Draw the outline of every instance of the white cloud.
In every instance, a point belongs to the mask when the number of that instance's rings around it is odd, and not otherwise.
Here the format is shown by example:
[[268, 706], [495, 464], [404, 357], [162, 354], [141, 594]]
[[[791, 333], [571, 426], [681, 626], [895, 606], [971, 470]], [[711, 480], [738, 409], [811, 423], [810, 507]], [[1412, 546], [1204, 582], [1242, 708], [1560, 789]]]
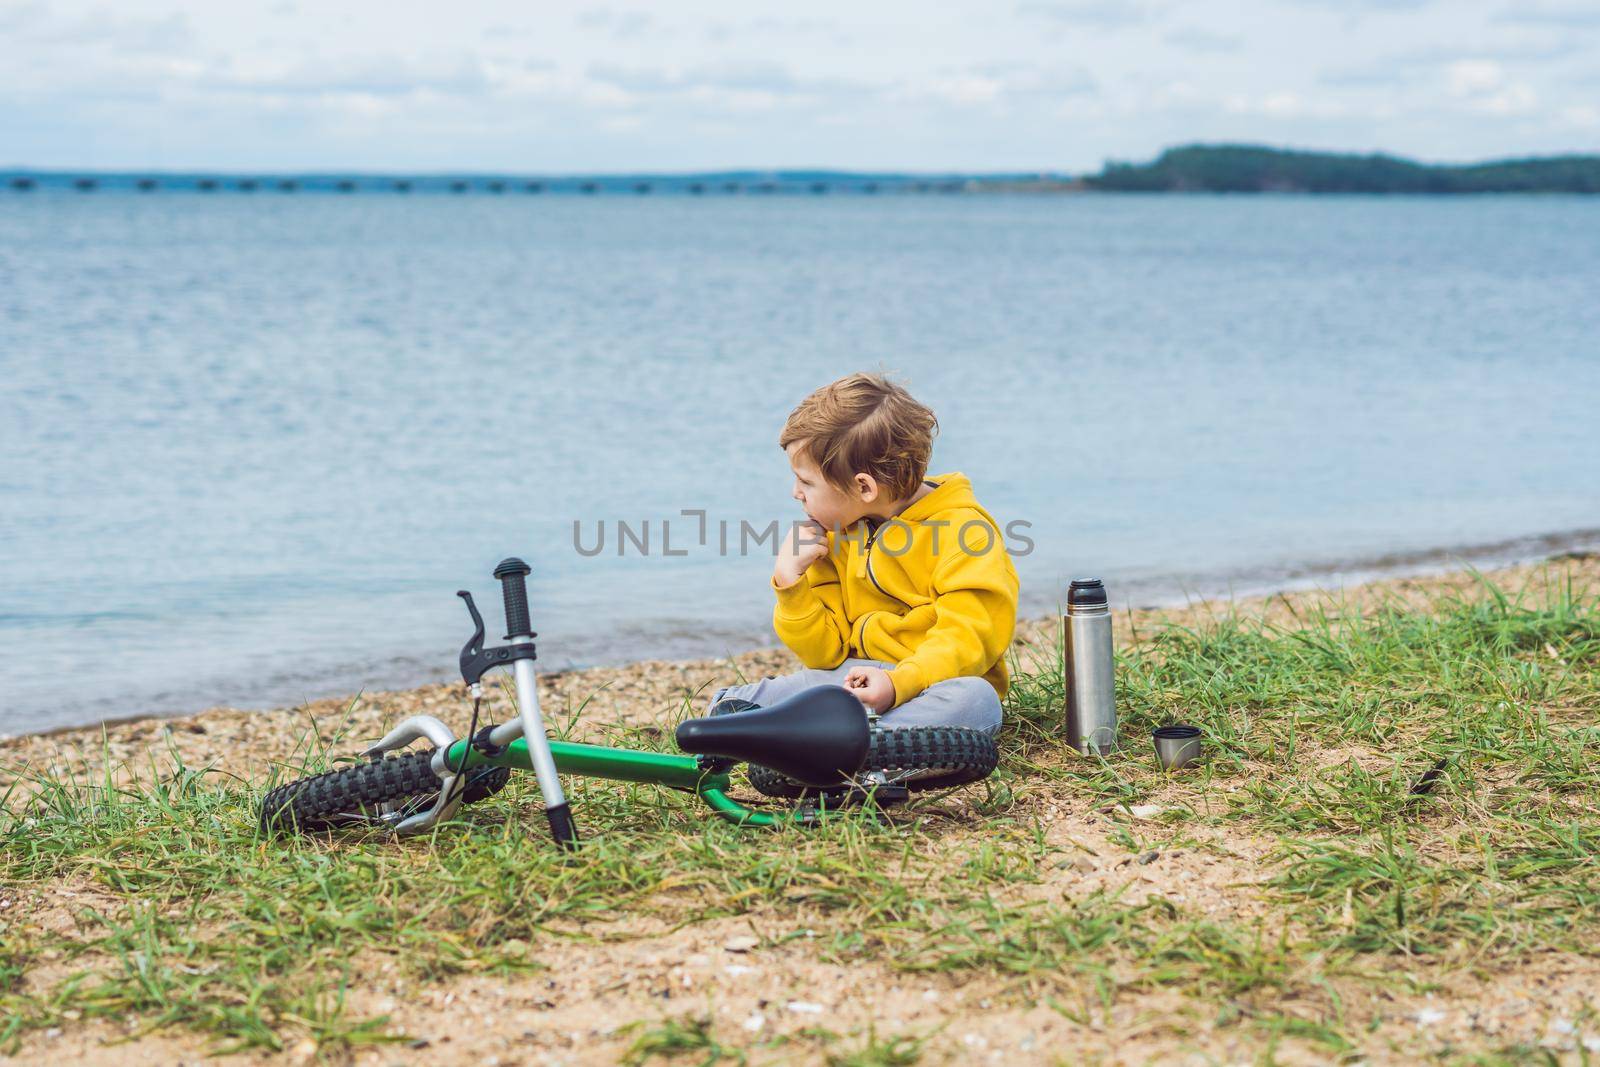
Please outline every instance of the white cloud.
[[1261, 113], [1277, 117], [1292, 117], [1306, 112], [1306, 105], [1299, 95], [1291, 92], [1270, 93], [1260, 101]]
[[939, 102], [962, 107], [989, 107], [1024, 106], [1043, 103], [1061, 105], [1073, 98], [1094, 95], [1097, 81], [1084, 68], [1071, 64], [1040, 66], [989, 61], [959, 69], [941, 71], [927, 77], [905, 80], [888, 92], [888, 97], [898, 102]]
[[553, 0], [535, 7], [509, 0], [470, 0], [441, 20], [433, 10], [381, 0], [342, 0], [336, 7], [202, 4], [199, 0], [54, 0], [20, 5], [0, 0], [0, 140], [9, 159], [28, 164], [116, 163], [401, 166], [523, 165], [532, 169], [809, 163], [844, 166], [1093, 168], [1101, 158], [1147, 158], [1169, 144], [1211, 138], [1385, 150], [1441, 160], [1584, 150], [1595, 143], [1594, 71], [1600, 70], [1600, 34], [1584, 32], [1600, 4], [1576, 0], [1462, 5], [1378, 0], [1135, 0], [1130, 4], [1084, 0], [947, 0], [934, 6], [907, 0], [814, 0], [803, 8], [737, 7], [723, 0]]
[[995, 82], [1000, 95], [1013, 99], [1030, 98], [1043, 98], [1052, 99], [1093, 94], [1097, 88], [1097, 81], [1087, 69], [1074, 63], [1067, 62], [1045, 65], [987, 62], [969, 68], [970, 74]]
[[1458, 61], [1450, 65], [1448, 72], [1450, 91], [1458, 96], [1474, 96], [1495, 90], [1505, 83], [1506, 77], [1504, 69], [1500, 63], [1490, 60], [1467, 59]]
[[1496, 14], [1495, 21], [1501, 24], [1551, 26], [1573, 29], [1600, 28], [1600, 8], [1591, 3], [1542, 3], [1522, 1]]
[[1580, 104], [1566, 107], [1561, 112], [1561, 120], [1568, 125], [1581, 129], [1595, 129], [1600, 128], [1600, 108], [1593, 105]]
[[1128, 0], [1024, 0], [1016, 9], [1018, 14], [1071, 26], [1107, 30], [1125, 28], [1141, 24], [1150, 19], [1152, 12], [1146, 5]]
[[1474, 103], [1477, 109], [1492, 115], [1515, 115], [1528, 113], [1534, 111], [1540, 101], [1536, 91], [1527, 85], [1518, 83], [1508, 85], [1501, 90]]
[[1186, 26], [1167, 31], [1162, 38], [1168, 43], [1191, 52], [1211, 54], [1230, 54], [1238, 52], [1243, 44], [1243, 35], [1236, 33], [1223, 33], [1210, 29], [1194, 26]]
[[757, 113], [781, 107], [806, 108], [879, 93], [876, 86], [841, 79], [799, 77], [783, 64], [759, 61], [720, 62], [687, 67], [594, 63], [587, 68], [586, 77], [595, 86], [608, 88], [636, 105], [676, 103], [690, 105], [703, 111], [724, 111], [732, 113]]
[[224, 90], [326, 96], [401, 97], [428, 92], [444, 95], [472, 95], [488, 91], [494, 83], [483, 63], [467, 58], [444, 62], [412, 61], [393, 56], [370, 56], [324, 60], [302, 60], [288, 66], [261, 66], [248, 69], [223, 68], [201, 76], [210, 85]]
[[1460, 77], [1470, 81], [1474, 77], [1493, 76], [1493, 71], [1505, 72], [1507, 64], [1519, 65], [1536, 64], [1549, 67], [1566, 58], [1581, 55], [1584, 47], [1574, 40], [1518, 39], [1496, 34], [1492, 40], [1470, 40], [1454, 45], [1434, 43], [1423, 47], [1385, 52], [1361, 61], [1321, 69], [1316, 78], [1321, 84], [1349, 88], [1391, 89], [1438, 77], [1442, 69], [1452, 81], [1456, 76], [1455, 68], [1460, 67]]
[[1257, 115], [1275, 119], [1289, 119], [1301, 117], [1335, 118], [1346, 114], [1346, 109], [1338, 103], [1327, 101], [1312, 101], [1293, 91], [1280, 90], [1257, 95], [1233, 94], [1225, 99], [1224, 106], [1231, 113], [1243, 115]]
[[194, 36], [189, 17], [183, 13], [152, 17], [118, 15], [104, 10], [81, 16], [58, 16], [43, 4], [27, 4], [0, 11], [0, 30], [34, 45], [84, 48], [103, 47], [122, 53], [168, 53], [186, 50], [194, 44]]
[[1336, 7], [1349, 12], [1403, 12], [1421, 9], [1431, 5], [1434, 0], [1299, 0], [1309, 6], [1323, 6]]
[[666, 31], [659, 20], [649, 11], [634, 9], [625, 10], [600, 7], [587, 9], [579, 13], [576, 21], [579, 26], [587, 29], [600, 31], [615, 39], [626, 40], [660, 36]]
[[905, 86], [894, 93], [895, 99], [916, 101], [935, 100], [959, 105], [994, 104], [1000, 100], [1004, 91], [1004, 85], [998, 78], [973, 74], [965, 74], [925, 79]]
[[1498, 62], [1487, 60], [1462, 60], [1451, 64], [1448, 70], [1448, 81], [1450, 93], [1464, 101], [1472, 110], [1486, 114], [1503, 116], [1527, 113], [1535, 108], [1539, 100], [1536, 90], [1524, 83], [1511, 81], [1504, 67]]
[[776, 39], [810, 38], [838, 45], [847, 44], [849, 36], [837, 21], [813, 17], [791, 17], [759, 16], [742, 20], [716, 20], [707, 24], [704, 31], [706, 39], [718, 44], [749, 40], [770, 42]]

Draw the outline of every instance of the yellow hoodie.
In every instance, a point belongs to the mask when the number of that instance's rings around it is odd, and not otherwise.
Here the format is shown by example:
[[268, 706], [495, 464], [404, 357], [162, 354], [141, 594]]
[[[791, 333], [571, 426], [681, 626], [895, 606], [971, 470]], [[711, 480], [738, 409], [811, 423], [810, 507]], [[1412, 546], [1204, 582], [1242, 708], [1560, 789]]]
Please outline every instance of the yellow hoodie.
[[976, 500], [967, 477], [957, 472], [926, 479], [935, 489], [874, 529], [867, 519], [846, 531], [828, 531], [829, 553], [812, 564], [795, 585], [775, 588], [775, 633], [809, 668], [834, 668], [851, 656], [891, 661], [896, 707], [937, 682], [960, 676], [983, 676], [1003, 698], [1010, 684], [1005, 656], [1014, 632], [1020, 582], [994, 519]]

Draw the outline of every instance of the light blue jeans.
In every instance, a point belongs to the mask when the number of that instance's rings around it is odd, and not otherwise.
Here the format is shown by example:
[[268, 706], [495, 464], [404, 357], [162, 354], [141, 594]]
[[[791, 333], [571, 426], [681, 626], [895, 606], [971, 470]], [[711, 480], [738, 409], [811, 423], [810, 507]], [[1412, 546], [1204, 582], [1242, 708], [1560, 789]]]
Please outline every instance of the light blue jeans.
[[[935, 683], [910, 700], [884, 714], [876, 724], [883, 729], [938, 725], [966, 727], [981, 730], [993, 736], [999, 732], [1002, 719], [1001, 703], [993, 686], [982, 677], [964, 676]], [[832, 669], [805, 669], [791, 674], [765, 678], [756, 682], [719, 688], [711, 696], [707, 709], [723, 699], [744, 699], [766, 707], [811, 687], [830, 684], [842, 686], [850, 670], [858, 666], [875, 666], [891, 671], [895, 665], [886, 661], [853, 658]]]

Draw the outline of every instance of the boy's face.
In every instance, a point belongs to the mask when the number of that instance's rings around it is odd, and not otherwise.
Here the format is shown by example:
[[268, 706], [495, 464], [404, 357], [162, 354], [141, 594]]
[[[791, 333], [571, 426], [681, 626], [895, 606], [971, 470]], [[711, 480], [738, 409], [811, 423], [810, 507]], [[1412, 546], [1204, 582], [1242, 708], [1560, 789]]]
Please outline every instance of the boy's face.
[[868, 513], [871, 506], [880, 496], [876, 483], [870, 475], [857, 474], [854, 494], [845, 492], [827, 482], [820, 469], [803, 451], [804, 442], [795, 442], [786, 449], [795, 478], [792, 496], [802, 504], [808, 518], [828, 529], [848, 529]]

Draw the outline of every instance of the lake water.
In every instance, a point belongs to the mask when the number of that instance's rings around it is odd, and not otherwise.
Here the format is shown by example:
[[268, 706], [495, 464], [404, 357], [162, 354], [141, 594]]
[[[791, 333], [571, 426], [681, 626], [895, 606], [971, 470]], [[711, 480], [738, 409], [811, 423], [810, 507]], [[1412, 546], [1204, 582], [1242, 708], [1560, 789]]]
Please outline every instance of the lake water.
[[[786, 414], [808, 390], [858, 368], [895, 370], [942, 419], [932, 471], [963, 470], [1001, 522], [1024, 522], [1033, 549], [1017, 559], [1027, 612], [1051, 611], [1074, 573], [1104, 575], [1119, 603], [1143, 604], [1469, 559], [1492, 563], [1600, 540], [1600, 198], [1014, 197], [614, 198], [0, 194], [0, 734], [227, 703], [261, 706], [450, 677], [470, 624], [454, 590], [473, 588], [499, 635], [498, 558], [527, 558], [542, 669], [643, 657], [719, 655], [770, 642], [769, 547], [738, 553], [738, 527], [799, 516], [776, 435]], [[648, 555], [616, 535], [649, 521]]]

